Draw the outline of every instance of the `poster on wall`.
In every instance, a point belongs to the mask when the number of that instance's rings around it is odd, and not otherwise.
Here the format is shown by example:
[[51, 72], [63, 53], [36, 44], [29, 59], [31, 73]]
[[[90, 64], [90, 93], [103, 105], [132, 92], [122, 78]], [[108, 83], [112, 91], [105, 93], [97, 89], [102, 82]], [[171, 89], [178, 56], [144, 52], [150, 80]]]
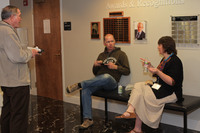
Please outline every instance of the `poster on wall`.
[[134, 24], [134, 39], [135, 41], [140, 43], [141, 42], [146, 42], [147, 38], [146, 29], [147, 22], [145, 21], [135, 21]]
[[100, 22], [91, 22], [91, 39], [100, 39]]

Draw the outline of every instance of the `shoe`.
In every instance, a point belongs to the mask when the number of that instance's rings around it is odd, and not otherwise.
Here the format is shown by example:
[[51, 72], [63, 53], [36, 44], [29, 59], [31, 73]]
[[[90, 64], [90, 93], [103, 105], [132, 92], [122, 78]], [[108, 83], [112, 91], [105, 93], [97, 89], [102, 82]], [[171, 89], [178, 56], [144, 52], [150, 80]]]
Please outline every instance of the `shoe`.
[[93, 120], [85, 119], [83, 123], [81, 124], [79, 128], [82, 129], [86, 129], [91, 126], [93, 125]]
[[131, 119], [136, 118], [136, 114], [135, 113], [127, 112], [127, 111], [125, 112], [130, 114], [131, 115], [127, 116], [123, 114], [119, 116], [114, 117], [117, 119]]
[[66, 88], [66, 91], [69, 93], [73, 92], [81, 88], [78, 86], [78, 83], [75, 84], [71, 85]]
[[136, 132], [135, 130], [131, 130], [131, 131], [127, 133], [144, 133], [142, 131], [140, 132]]

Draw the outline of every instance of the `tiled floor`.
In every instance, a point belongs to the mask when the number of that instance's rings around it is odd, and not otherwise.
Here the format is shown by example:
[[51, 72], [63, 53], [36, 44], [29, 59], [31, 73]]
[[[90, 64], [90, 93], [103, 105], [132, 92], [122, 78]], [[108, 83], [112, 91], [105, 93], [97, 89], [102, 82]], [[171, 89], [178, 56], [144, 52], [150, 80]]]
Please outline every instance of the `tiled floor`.
[[[30, 108], [29, 115], [29, 124], [28, 133], [124, 133], [129, 131], [133, 128], [134, 124], [134, 120], [115, 120], [114, 118], [117, 114], [113, 113], [109, 113], [109, 119], [110, 119], [107, 125], [105, 125], [104, 116], [104, 111], [94, 109], [93, 112], [94, 125], [86, 130], [79, 130], [80, 118], [80, 110], [79, 106], [61, 101], [51, 99], [43, 97], [37, 96], [31, 96]], [[176, 127], [163, 124], [161, 124], [159, 129], [157, 132], [162, 133], [183, 133], [183, 129], [181, 128]], [[153, 130], [144, 125], [143, 124], [143, 129], [144, 133], [155, 133], [156, 131]], [[194, 131], [189, 130], [188, 133], [200, 133], [200, 132]]]

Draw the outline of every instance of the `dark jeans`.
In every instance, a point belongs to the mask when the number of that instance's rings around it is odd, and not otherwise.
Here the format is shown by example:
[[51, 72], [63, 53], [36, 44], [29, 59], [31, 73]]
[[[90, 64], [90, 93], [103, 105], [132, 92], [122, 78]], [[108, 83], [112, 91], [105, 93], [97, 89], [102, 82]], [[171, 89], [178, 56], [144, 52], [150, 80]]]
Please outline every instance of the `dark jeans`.
[[28, 121], [28, 109], [29, 105], [30, 91], [29, 86], [10, 87], [6, 87], [2, 86], [1, 88], [3, 92], [3, 104], [1, 118], [1, 133], [27, 133]]
[[118, 83], [116, 81], [111, 75], [107, 74], [103, 74], [99, 75], [89, 80], [86, 80], [81, 82], [82, 90], [82, 97], [83, 113], [83, 117], [86, 118], [92, 119], [92, 103], [91, 94], [96, 91], [100, 89], [109, 90], [113, 90], [117, 87]]

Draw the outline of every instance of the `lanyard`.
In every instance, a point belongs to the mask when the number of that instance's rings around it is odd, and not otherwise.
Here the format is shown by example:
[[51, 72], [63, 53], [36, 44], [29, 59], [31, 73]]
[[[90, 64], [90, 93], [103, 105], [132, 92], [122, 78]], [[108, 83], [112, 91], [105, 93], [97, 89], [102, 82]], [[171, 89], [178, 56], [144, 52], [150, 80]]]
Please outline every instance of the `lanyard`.
[[[174, 53], [171, 53], [169, 57], [166, 59], [165, 59], [160, 63], [163, 63], [159, 65], [160, 67], [160, 71], [164, 71], [163, 70], [165, 66], [165, 65], [170, 58]], [[158, 75], [157, 79], [157, 83], [159, 83], [159, 79], [160, 77]]]
[[166, 59], [163, 60], [166, 61], [175, 53], [171, 53], [169, 57]]

